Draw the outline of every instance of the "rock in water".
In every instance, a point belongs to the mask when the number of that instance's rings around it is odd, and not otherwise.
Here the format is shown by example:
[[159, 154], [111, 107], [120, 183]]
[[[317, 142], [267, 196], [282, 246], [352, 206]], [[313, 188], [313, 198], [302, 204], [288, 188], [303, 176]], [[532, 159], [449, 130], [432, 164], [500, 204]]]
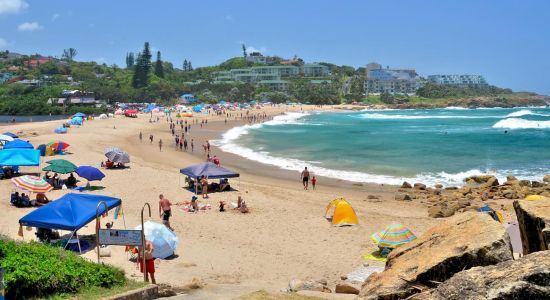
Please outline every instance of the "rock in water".
[[422, 183], [415, 183], [414, 186], [415, 189], [420, 190], [426, 190], [426, 185]]
[[431, 281], [443, 282], [458, 272], [477, 266], [486, 266], [513, 259], [511, 249], [510, 239], [505, 229], [500, 223], [496, 222], [487, 214], [467, 212], [452, 217], [430, 229], [419, 238], [394, 250], [389, 254], [385, 271], [371, 275], [363, 285], [360, 295], [363, 299], [394, 299], [405, 298], [419, 291], [412, 286], [416, 284], [431, 285]]
[[481, 299], [550, 299], [550, 251], [544, 251], [531, 254], [514, 261], [505, 261], [493, 266], [483, 267], [475, 267], [465, 271], [458, 273], [432, 291], [426, 299], [448, 299], [452, 300]]
[[544, 200], [531, 201], [525, 200], [514, 201], [513, 205], [516, 212], [520, 230], [524, 254], [528, 254], [534, 252], [544, 250], [549, 250], [550, 246], [550, 200]]

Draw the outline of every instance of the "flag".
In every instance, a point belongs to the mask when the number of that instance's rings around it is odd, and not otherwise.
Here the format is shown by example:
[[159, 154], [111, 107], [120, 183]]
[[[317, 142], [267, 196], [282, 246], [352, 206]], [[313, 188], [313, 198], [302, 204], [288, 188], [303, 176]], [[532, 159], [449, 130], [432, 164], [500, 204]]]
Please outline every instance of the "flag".
[[119, 215], [123, 215], [122, 207], [120, 206], [116, 207], [116, 208], [114, 212], [114, 220], [117, 220]]

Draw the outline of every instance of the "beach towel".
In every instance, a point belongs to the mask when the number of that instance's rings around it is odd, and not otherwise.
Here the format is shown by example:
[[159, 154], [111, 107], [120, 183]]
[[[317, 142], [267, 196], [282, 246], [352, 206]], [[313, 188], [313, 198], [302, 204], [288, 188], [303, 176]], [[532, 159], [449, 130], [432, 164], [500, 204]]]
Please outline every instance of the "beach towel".
[[378, 261], [385, 262], [387, 261], [387, 257], [378, 256], [373, 253], [368, 253], [370, 254], [366, 254], [361, 257], [365, 260]]
[[375, 266], [365, 265], [367, 266], [362, 266], [359, 268], [346, 275], [347, 279], [345, 280], [352, 282], [364, 282], [368, 277], [374, 273], [378, 273], [384, 271], [385, 268], [381, 266]]

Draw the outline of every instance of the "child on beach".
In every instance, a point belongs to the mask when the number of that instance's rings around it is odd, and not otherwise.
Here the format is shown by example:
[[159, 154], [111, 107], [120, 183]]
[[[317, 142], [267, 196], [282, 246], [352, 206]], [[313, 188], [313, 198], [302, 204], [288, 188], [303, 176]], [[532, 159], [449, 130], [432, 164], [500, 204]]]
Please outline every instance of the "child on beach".
[[317, 179], [316, 178], [314, 175], [311, 180], [311, 182], [313, 190], [315, 190], [316, 184]]

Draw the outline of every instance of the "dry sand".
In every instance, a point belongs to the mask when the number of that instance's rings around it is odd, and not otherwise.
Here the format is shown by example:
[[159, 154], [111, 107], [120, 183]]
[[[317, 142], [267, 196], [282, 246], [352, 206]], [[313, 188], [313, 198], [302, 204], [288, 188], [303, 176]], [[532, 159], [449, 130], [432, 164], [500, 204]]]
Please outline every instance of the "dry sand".
[[[193, 277], [201, 279], [211, 287], [219, 286], [218, 293], [225, 291], [231, 296], [260, 289], [275, 291], [285, 288], [291, 278], [325, 278], [331, 283], [363, 264], [362, 255], [377, 250], [368, 237], [390, 222], [397, 221], [407, 225], [418, 235], [439, 221], [428, 217], [424, 204], [413, 202], [401, 202], [393, 200], [395, 187], [367, 184], [356, 184], [319, 177], [317, 190], [303, 191], [298, 172], [285, 171], [256, 163], [234, 155], [221, 153], [215, 147], [212, 152], [220, 156], [223, 166], [241, 172], [241, 179], [231, 181], [239, 191], [212, 194], [206, 202], [212, 205], [212, 210], [195, 214], [182, 211], [180, 207], [173, 207], [172, 225], [180, 240], [175, 259], [157, 261], [157, 282], [179, 286], [189, 283]], [[66, 136], [54, 134], [53, 129], [61, 125], [61, 121], [19, 124], [0, 127], [1, 131], [22, 132], [25, 139], [36, 145], [55, 140], [62, 140], [70, 144], [70, 154], [57, 158], [67, 159], [78, 165], [98, 165], [104, 159], [103, 149], [108, 146], [115, 146], [127, 150], [131, 156], [130, 168], [122, 170], [105, 170], [106, 177], [95, 185], [105, 186], [104, 190], [92, 192], [122, 198], [126, 228], [132, 228], [139, 224], [141, 207], [148, 201], [152, 206], [152, 221], [161, 222], [158, 213], [158, 195], [162, 193], [171, 200], [177, 202], [191, 199], [192, 193], [180, 186], [179, 169], [205, 160], [200, 146], [206, 138], [217, 138], [225, 130], [243, 123], [232, 119], [227, 125], [219, 118], [210, 116], [208, 126], [202, 129], [193, 124], [189, 138], [195, 138], [195, 155], [176, 151], [166, 120], [150, 124], [148, 115], [142, 114], [136, 119], [120, 117], [112, 119], [87, 121], [81, 128], [71, 128]], [[9, 203], [9, 195], [13, 188], [9, 180], [1, 180], [0, 185], [0, 233], [17, 239], [18, 219], [34, 208], [13, 208]], [[339, 228], [331, 226], [323, 217], [325, 205], [336, 197], [344, 197], [355, 207], [361, 226]], [[123, 247], [111, 246], [112, 256], [101, 260], [125, 269], [129, 277], [142, 278], [136, 265], [128, 260]], [[218, 201], [234, 202], [241, 193], [252, 211], [249, 215], [230, 211], [222, 213], [217, 211]], [[260, 111], [272, 115], [297, 108], [265, 108]], [[22, 172], [39, 172], [50, 157], [45, 157], [40, 167], [23, 167]], [[94, 222], [79, 231], [81, 235], [94, 233]], [[49, 199], [55, 199], [68, 192], [59, 190], [48, 193]], [[25, 240], [34, 239], [34, 231], [25, 231]], [[95, 260], [95, 251], [90, 251], [82, 256]], [[159, 152], [157, 141], [161, 137], [164, 143], [163, 151]], [[115, 221], [115, 228], [124, 228], [123, 220]], [[380, 200], [368, 200], [367, 195], [378, 195]], [[152, 145], [148, 141], [149, 134], [153, 134], [155, 139]], [[142, 143], [137, 137], [140, 131], [145, 135]], [[304, 110], [320, 109], [303, 106]]]

